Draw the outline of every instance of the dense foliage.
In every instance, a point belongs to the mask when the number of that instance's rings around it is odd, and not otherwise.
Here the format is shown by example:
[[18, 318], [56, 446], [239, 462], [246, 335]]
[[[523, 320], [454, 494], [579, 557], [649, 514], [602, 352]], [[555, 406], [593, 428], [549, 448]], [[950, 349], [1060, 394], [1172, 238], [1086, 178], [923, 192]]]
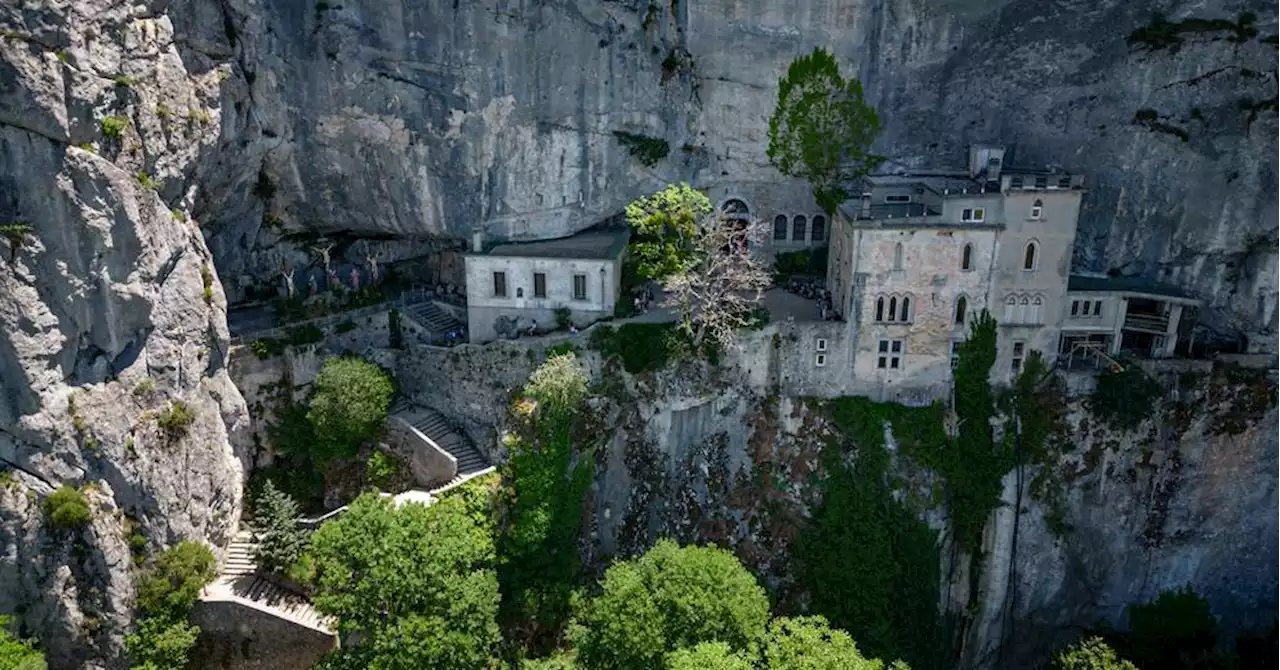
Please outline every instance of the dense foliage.
[[[847, 632], [837, 629], [832, 629], [824, 618], [820, 617], [779, 618], [770, 623], [765, 645], [764, 666], [767, 670], [883, 670], [886, 666], [881, 660], [864, 658]], [[896, 662], [889, 666], [894, 670], [908, 670], [906, 663]]]
[[693, 647], [703, 642], [724, 642], [736, 651], [756, 654], [769, 617], [769, 602], [765, 591], [730, 552], [711, 547], [680, 547], [669, 540], [661, 540], [640, 558], [613, 563], [604, 576], [601, 595], [579, 606], [571, 635], [581, 663], [589, 669], [642, 670], [661, 666], [664, 656], [674, 650]]
[[1162, 387], [1158, 382], [1148, 376], [1142, 368], [1126, 360], [1119, 371], [1106, 370], [1098, 375], [1096, 387], [1087, 400], [1090, 412], [1112, 427], [1121, 430], [1133, 430], [1146, 418], [1152, 415], [1152, 408], [1162, 395]]
[[810, 184], [817, 202], [830, 216], [850, 195], [848, 189], [856, 179], [879, 166], [885, 160], [869, 151], [880, 129], [880, 122], [874, 109], [865, 103], [861, 83], [855, 78], [844, 79], [834, 58], [827, 50], [816, 48], [812, 53], [795, 59], [779, 82], [776, 108], [769, 122], [767, 155], [774, 166], [784, 175], [806, 179]]
[[256, 499], [254, 507], [254, 517], [251, 525], [257, 540], [254, 558], [257, 565], [266, 570], [279, 573], [294, 565], [301, 557], [307, 546], [307, 534], [297, 523], [299, 515], [297, 503], [285, 493], [276, 488], [273, 482], [268, 478]]
[[151, 569], [141, 581], [138, 590], [138, 606], [141, 613], [136, 632], [126, 637], [126, 648], [134, 662], [132, 667], [136, 670], [181, 670], [186, 667], [190, 651], [196, 643], [198, 629], [187, 620], [191, 609], [199, 596], [200, 590], [215, 577], [216, 560], [208, 547], [198, 541], [184, 540], [157, 556]]
[[664, 662], [665, 670], [755, 670], [755, 665], [748, 654], [736, 651], [726, 642], [703, 642], [691, 648], [676, 650], [666, 655]]
[[[399, 506], [371, 492], [356, 499], [342, 516], [321, 526], [312, 537], [312, 553], [316, 567], [314, 605], [319, 611], [338, 618], [341, 630], [366, 634], [365, 647], [357, 652], [367, 665], [350, 667], [468, 669], [486, 666], [499, 637], [495, 618], [499, 600], [497, 580], [493, 571], [494, 549], [491, 535], [462, 498], [447, 497], [429, 507], [411, 503]], [[336, 664], [348, 662], [345, 650], [327, 663]]]
[[1139, 670], [1132, 663], [1119, 657], [1113, 649], [1100, 637], [1091, 637], [1080, 642], [1057, 655], [1051, 665], [1051, 670]]
[[699, 225], [713, 210], [712, 204], [704, 194], [686, 184], [671, 185], [652, 195], [639, 198], [626, 206], [625, 217], [632, 230], [627, 253], [636, 263], [637, 274], [642, 279], [662, 279], [683, 269], [689, 258]]
[[50, 523], [56, 528], [66, 530], [82, 527], [91, 521], [91, 514], [87, 499], [81, 491], [71, 486], [63, 485], [56, 489], [42, 501], [42, 507]]
[[505, 438], [510, 456], [502, 471], [505, 494], [501, 507], [503, 533], [499, 534], [498, 549], [499, 558], [498, 577], [503, 592], [502, 619], [509, 637], [537, 655], [551, 650], [570, 613], [570, 598], [580, 576], [577, 544], [581, 531], [581, 500], [589, 484], [592, 469], [581, 439], [581, 409], [587, 394], [587, 377], [574, 352], [565, 352], [552, 356], [533, 373], [513, 411], [516, 430]]
[[1152, 603], [1131, 605], [1128, 609], [1129, 630], [1121, 646], [1123, 655], [1144, 670], [1209, 667], [1217, 640], [1217, 622], [1210, 610], [1208, 602], [1189, 588], [1162, 592]]
[[45, 670], [47, 666], [43, 654], [38, 651], [33, 640], [26, 640], [18, 638], [11, 630], [12, 620], [6, 616], [0, 616], [0, 670]]
[[[856, 398], [841, 398], [831, 403], [830, 410], [842, 440], [822, 450], [826, 477], [822, 483], [822, 503], [795, 543], [792, 553], [797, 582], [810, 595], [810, 609], [825, 616], [835, 625], [855, 633], [860, 644], [873, 656], [906, 659], [918, 670], [947, 667], [948, 652], [937, 613], [939, 555], [934, 533], [905, 505], [894, 498], [886, 477], [890, 458], [884, 446], [885, 424], [889, 423], [900, 448], [919, 451], [946, 446], [940, 407], [914, 408]], [[856, 452], [854, 466], [848, 466], [845, 455]]]
[[619, 359], [625, 370], [632, 374], [660, 370], [683, 353], [680, 338], [673, 325], [668, 323], [628, 323], [616, 329], [608, 325], [599, 325], [592, 331], [589, 343], [591, 347], [598, 350], [605, 359]]
[[353, 457], [361, 444], [377, 436], [386, 418], [394, 388], [389, 376], [377, 365], [361, 359], [347, 357], [326, 360], [314, 383], [314, 394], [311, 399], [307, 417], [313, 428], [316, 454], [321, 461], [334, 457]]

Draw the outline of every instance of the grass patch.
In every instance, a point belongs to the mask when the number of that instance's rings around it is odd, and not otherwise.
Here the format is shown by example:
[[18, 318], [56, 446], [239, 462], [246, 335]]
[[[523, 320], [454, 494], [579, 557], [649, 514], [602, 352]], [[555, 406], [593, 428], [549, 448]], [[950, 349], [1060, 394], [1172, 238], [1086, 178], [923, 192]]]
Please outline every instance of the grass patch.
[[117, 140], [121, 138], [124, 130], [128, 125], [129, 121], [126, 117], [120, 116], [109, 116], [103, 119], [101, 126], [103, 135], [107, 138]]
[[43, 500], [42, 507], [49, 522], [55, 527], [62, 530], [70, 530], [86, 526], [91, 520], [91, 513], [87, 499], [82, 491], [70, 486], [62, 485]]
[[186, 435], [190, 427], [196, 419], [196, 413], [183, 400], [174, 400], [162, 411], [156, 415], [157, 425], [172, 439], [180, 438]]

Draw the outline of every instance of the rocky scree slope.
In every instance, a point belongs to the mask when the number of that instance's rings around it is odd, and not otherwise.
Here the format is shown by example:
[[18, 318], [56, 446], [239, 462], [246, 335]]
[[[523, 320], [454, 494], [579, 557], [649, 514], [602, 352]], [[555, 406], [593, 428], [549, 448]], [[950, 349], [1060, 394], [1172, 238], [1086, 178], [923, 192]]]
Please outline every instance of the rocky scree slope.
[[[817, 46], [829, 47], [862, 82], [885, 123], [878, 150], [890, 157], [888, 169], [961, 164], [971, 141], [1011, 145], [1014, 164], [1055, 165], [1087, 175], [1088, 183], [1075, 267], [1162, 279], [1189, 287], [1213, 305], [1212, 323], [1253, 336], [1257, 347], [1269, 347], [1276, 327], [1276, 15], [1274, 5], [1253, 0], [1176, 1], [1161, 4], [1070, 0], [808, 0], [764, 5], [737, 0], [561, 0], [533, 3], [475, 0], [405, 3], [376, 0], [333, 0], [307, 6], [276, 0], [191, 0], [168, 6], [182, 41], [233, 62], [232, 85], [224, 86], [222, 143], [207, 166], [197, 207], [234, 301], [255, 285], [276, 287], [280, 261], [311, 262], [309, 251], [286, 252], [288, 237], [343, 232], [366, 237], [446, 235], [466, 240], [476, 228], [496, 237], [535, 238], [566, 234], [620, 211], [628, 200], [676, 179], [746, 199], [762, 217], [806, 207], [805, 187], [781, 179], [763, 154], [778, 78], [792, 58]], [[650, 139], [644, 160], [621, 142], [617, 132]], [[1152, 23], [1155, 10], [1163, 10], [1167, 23]]]
[[[247, 420], [244, 402], [225, 371], [228, 343], [223, 292], [198, 225], [189, 213], [201, 163], [218, 141], [226, 69], [175, 36], [174, 24], [160, 9], [198, 19], [193, 7], [182, 3], [48, 2], [0, 7], [0, 224], [9, 226], [0, 263], [0, 520], [0, 614], [12, 614], [43, 642], [52, 667], [124, 668], [123, 637], [132, 624], [137, 559], [186, 537], [221, 546], [238, 524], [242, 487], [239, 434]], [[63, 484], [80, 488], [88, 500], [91, 520], [81, 527], [55, 528], [42, 512], [42, 500]]]

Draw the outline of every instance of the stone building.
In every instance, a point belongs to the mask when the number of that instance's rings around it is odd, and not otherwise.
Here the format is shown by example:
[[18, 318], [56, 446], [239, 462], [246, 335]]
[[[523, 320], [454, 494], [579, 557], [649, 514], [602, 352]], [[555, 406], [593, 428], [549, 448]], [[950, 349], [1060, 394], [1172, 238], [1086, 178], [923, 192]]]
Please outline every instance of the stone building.
[[[1168, 356], [1174, 353], [1182, 307], [1199, 304], [1192, 297], [1161, 287], [1124, 285], [1069, 274], [1081, 200], [1085, 193], [1082, 177], [1057, 170], [1029, 170], [1005, 166], [1003, 147], [972, 146], [966, 170], [932, 170], [866, 177], [860, 198], [841, 206], [831, 234], [827, 281], [835, 311], [846, 321], [850, 392], [893, 400], [905, 393], [937, 397], [949, 387], [957, 344], [964, 340], [973, 317], [985, 307], [998, 322], [997, 362], [992, 371], [993, 382], [1011, 379], [1034, 349], [1053, 361], [1059, 353], [1081, 353], [1093, 363], [1100, 358], [1077, 342], [1100, 342], [1100, 352], [1114, 356], [1125, 350], [1141, 356]], [[1091, 316], [1097, 304], [1108, 305], [1107, 317], [1086, 321], [1081, 310], [1087, 301]]]
[[500, 244], [486, 248], [478, 235], [474, 240], [472, 252], [465, 256], [465, 275], [469, 340], [474, 343], [487, 342], [534, 328], [542, 332], [557, 326], [556, 310], [568, 308], [571, 321], [579, 327], [613, 315], [621, 284], [622, 260], [629, 237], [629, 229], [602, 227], [554, 240]]

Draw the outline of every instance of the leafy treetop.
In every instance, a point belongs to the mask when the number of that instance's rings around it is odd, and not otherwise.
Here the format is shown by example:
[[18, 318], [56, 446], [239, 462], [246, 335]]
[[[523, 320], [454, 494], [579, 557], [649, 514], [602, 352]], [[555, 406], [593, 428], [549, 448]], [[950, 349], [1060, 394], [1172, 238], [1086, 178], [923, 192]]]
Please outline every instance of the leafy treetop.
[[702, 642], [722, 641], [735, 651], [755, 655], [769, 617], [769, 601], [763, 589], [731, 553], [714, 547], [681, 547], [669, 540], [661, 540], [640, 558], [616, 563], [605, 573], [601, 595], [581, 607], [570, 635], [584, 667], [624, 670], [660, 667], [666, 654], [677, 649], [693, 647]]
[[279, 572], [288, 568], [298, 561], [307, 545], [306, 532], [296, 524], [299, 514], [297, 503], [288, 495], [277, 488], [272, 480], [268, 478], [256, 499], [252, 527], [258, 538], [255, 559], [258, 565], [271, 572]]
[[831, 216], [839, 205], [850, 197], [847, 187], [855, 180], [879, 166], [885, 158], [869, 153], [870, 148], [880, 130], [880, 122], [875, 110], [864, 102], [862, 84], [855, 78], [843, 79], [833, 54], [817, 47], [811, 54], [797, 58], [779, 81], [777, 105], [769, 123], [767, 155], [774, 166], [785, 175], [805, 179], [811, 184], [816, 202]]
[[691, 648], [677, 650], [668, 654], [665, 659], [665, 670], [755, 670], [755, 666], [747, 656], [740, 652], [736, 652], [725, 642], [703, 642]]
[[1139, 670], [1132, 663], [1119, 657], [1113, 648], [1107, 645], [1102, 638], [1092, 637], [1074, 645], [1055, 657], [1051, 666], [1052, 670]]
[[[825, 618], [818, 616], [791, 618], [781, 617], [770, 623], [765, 648], [765, 667], [769, 670], [884, 670], [886, 666], [882, 660], [865, 658], [859, 651], [848, 633], [839, 629], [832, 629]], [[888, 667], [892, 670], [910, 670], [905, 663], [898, 661]]]
[[197, 600], [201, 589], [215, 577], [216, 560], [209, 548], [199, 541], [184, 540], [159, 555], [151, 572], [142, 581], [138, 589], [138, 606], [148, 617], [183, 619]]
[[23, 640], [18, 638], [9, 631], [13, 621], [8, 616], [0, 616], [0, 668], [19, 670], [43, 670], [47, 667], [43, 655], [35, 649], [34, 641]]
[[325, 362], [314, 383], [315, 390], [307, 416], [314, 430], [316, 455], [322, 459], [353, 456], [364, 442], [376, 437], [385, 421], [394, 387], [386, 373], [376, 365], [360, 358], [336, 358]]
[[693, 246], [700, 223], [714, 210], [712, 204], [704, 194], [685, 183], [669, 186], [653, 195], [642, 197], [627, 205], [625, 212], [626, 219], [633, 231], [628, 246], [628, 252], [637, 263], [638, 276], [642, 279], [661, 279], [684, 269], [693, 251]]

